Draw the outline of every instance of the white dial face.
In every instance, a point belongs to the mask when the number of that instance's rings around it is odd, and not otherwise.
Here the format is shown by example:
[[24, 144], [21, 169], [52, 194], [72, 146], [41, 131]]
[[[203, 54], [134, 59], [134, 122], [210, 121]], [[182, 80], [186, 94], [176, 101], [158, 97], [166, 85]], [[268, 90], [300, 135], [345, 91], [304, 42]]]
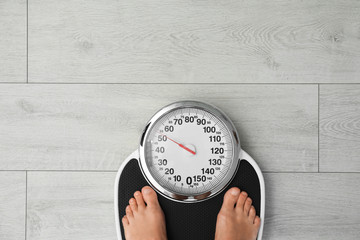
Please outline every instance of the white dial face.
[[145, 155], [146, 163], [150, 173], [157, 183], [167, 190], [174, 193], [187, 196], [204, 194], [217, 187], [223, 180], [232, 165], [233, 157], [233, 142], [230, 131], [221, 120], [216, 116], [206, 111], [200, 109], [187, 107], [173, 110], [159, 118], [150, 131], [145, 142]]

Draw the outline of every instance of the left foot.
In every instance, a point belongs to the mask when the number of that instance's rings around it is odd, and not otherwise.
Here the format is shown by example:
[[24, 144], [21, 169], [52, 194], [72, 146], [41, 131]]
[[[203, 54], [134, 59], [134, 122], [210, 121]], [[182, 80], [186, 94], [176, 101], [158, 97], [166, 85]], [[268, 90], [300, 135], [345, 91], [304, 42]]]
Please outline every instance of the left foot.
[[165, 221], [164, 214], [159, 204], [155, 191], [149, 186], [142, 187], [142, 192], [138, 191], [134, 193], [134, 198], [129, 199], [129, 204], [126, 208], [126, 214], [122, 220], [125, 232], [125, 238], [128, 240], [167, 240]]

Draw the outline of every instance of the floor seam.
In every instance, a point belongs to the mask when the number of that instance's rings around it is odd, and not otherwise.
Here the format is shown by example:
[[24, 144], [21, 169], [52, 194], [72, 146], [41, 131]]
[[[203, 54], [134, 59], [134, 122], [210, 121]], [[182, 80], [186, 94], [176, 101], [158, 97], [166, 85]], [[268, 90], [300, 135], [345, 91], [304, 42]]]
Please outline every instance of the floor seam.
[[28, 29], [29, 23], [28, 25], [29, 19], [28, 11], [29, 9], [29, 0], [27, 0], [26, 3], [26, 83], [29, 83], [28, 78], [29, 73], [28, 75], [29, 57], [28, 42], [29, 36], [28, 38], [29, 33]]
[[26, 171], [26, 183], [25, 181], [26, 185], [25, 200], [25, 240], [27, 239], [27, 203], [28, 187], [28, 171]]
[[[162, 85], [160, 84], [167, 85], [181, 85], [179, 84], [188, 85], [241, 85], [319, 85], [320, 83], [315, 83], [317, 82], [311, 83], [297, 82], [292, 83], [286, 82], [282, 83], [268, 82], [249, 83], [235, 82], [231, 83], [215, 82], [162, 82], [109, 82], [29, 82], [29, 84], [50, 84], [48, 85], [55, 84], [75, 84], [94, 85], [98, 84], [119, 85], [123, 84], [126, 85], [144, 85], [149, 84]], [[360, 85], [360, 81], [359, 83], [323, 83], [320, 84], [334, 85], [347, 85], [351, 84], [354, 85]]]
[[[71, 84], [78, 85], [121, 85], [360, 85], [360, 81], [359, 83], [301, 83], [303, 82], [295, 83], [240, 83], [232, 83], [210, 82], [201, 82], [203, 83], [196, 82], [198, 83], [192, 82], [193, 83], [185, 82], [164, 83], [158, 82], [92, 82], [94, 83], [88, 82], [29, 82], [27, 78], [27, 82], [0, 82], [0, 84], [30, 84], [37, 85], [35, 84], [44, 85], [54, 85], [58, 84], [67, 85], [73, 85]], [[27, 71], [27, 76], [28, 74], [28, 69]]]
[[[115, 173], [119, 171], [117, 170], [6, 170], [0, 169], [0, 172], [23, 172], [25, 171], [26, 173], [31, 172], [53, 172], [57, 173], [66, 172], [71, 173], [69, 172], [80, 173]], [[347, 171], [343, 172], [339, 171], [323, 171], [319, 172], [315, 171], [268, 171], [264, 170], [261, 172], [266, 173], [280, 173], [278, 174], [285, 173], [302, 174], [306, 174], [310, 173], [311, 174], [324, 173], [328, 174], [329, 173], [351, 174], [360, 174], [360, 170], [359, 172], [354, 171], [354, 172]]]
[[318, 172], [320, 172], [320, 84], [318, 84]]

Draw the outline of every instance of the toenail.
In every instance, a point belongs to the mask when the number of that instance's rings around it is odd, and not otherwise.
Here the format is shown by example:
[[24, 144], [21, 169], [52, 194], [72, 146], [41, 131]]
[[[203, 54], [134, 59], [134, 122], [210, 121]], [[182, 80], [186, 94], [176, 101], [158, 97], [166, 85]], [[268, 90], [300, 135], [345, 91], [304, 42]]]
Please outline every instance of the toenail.
[[239, 189], [235, 188], [231, 191], [231, 193], [233, 196], [237, 196], [239, 193], [240, 192]]
[[147, 188], [144, 189], [144, 194], [148, 194], [151, 193], [151, 189]]
[[137, 196], [141, 194], [139, 192], [135, 192], [134, 196], [135, 195]]
[[242, 194], [242, 195], [247, 196], [247, 193], [243, 191]]

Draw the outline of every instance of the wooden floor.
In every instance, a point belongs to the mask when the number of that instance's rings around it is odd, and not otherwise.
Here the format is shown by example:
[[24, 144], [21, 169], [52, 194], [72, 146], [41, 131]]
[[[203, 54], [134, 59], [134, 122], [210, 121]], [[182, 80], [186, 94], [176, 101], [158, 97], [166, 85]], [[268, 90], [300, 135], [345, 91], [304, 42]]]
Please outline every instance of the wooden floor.
[[176, 100], [191, 99], [209, 102], [224, 110], [234, 122], [240, 134], [242, 147], [254, 157], [264, 172], [266, 185], [266, 211], [264, 239], [357, 239], [360, 235], [360, 3], [356, 0], [254, 1], [160, 1], [134, 0], [128, 1], [108, 0], [104, 1], [0, 0], [0, 240], [57, 240], [116, 240], [113, 211], [113, 184], [116, 172], [125, 157], [137, 148], [144, 124], [161, 107]]

